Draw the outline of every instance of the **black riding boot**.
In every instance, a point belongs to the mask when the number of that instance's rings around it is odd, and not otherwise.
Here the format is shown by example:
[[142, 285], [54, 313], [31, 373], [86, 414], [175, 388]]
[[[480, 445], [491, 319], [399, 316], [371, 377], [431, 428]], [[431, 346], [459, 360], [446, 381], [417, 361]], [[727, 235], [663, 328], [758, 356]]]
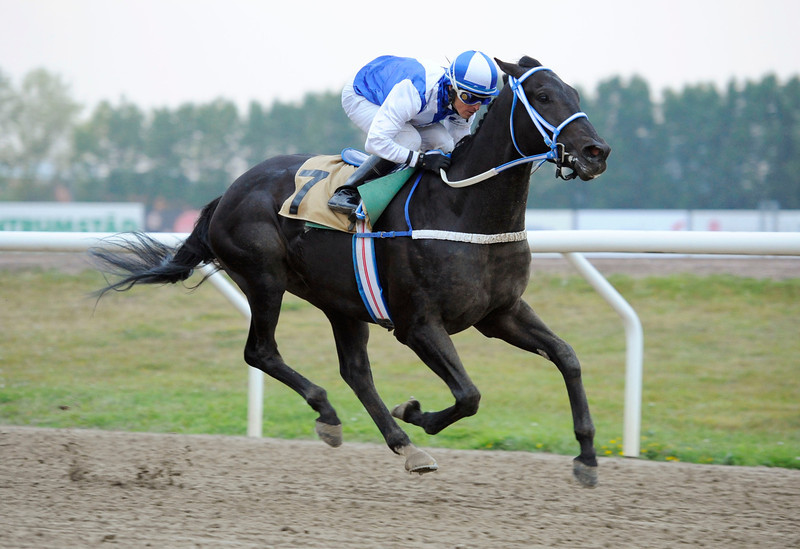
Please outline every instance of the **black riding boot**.
[[387, 174], [394, 168], [395, 163], [375, 155], [371, 155], [364, 161], [348, 179], [344, 185], [336, 190], [328, 203], [331, 210], [335, 212], [345, 214], [349, 216], [353, 214], [358, 206], [360, 198], [356, 188], [362, 184]]

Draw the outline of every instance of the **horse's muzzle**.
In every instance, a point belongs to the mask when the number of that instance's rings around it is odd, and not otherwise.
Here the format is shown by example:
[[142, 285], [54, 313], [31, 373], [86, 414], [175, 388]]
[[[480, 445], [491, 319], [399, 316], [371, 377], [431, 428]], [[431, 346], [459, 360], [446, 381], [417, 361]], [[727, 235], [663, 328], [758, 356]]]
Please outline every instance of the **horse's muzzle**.
[[588, 181], [597, 177], [605, 171], [607, 166], [607, 159], [611, 152], [611, 148], [605, 141], [599, 140], [593, 140], [592, 142], [583, 146], [578, 156], [569, 155], [569, 165], [575, 173], [581, 180]]

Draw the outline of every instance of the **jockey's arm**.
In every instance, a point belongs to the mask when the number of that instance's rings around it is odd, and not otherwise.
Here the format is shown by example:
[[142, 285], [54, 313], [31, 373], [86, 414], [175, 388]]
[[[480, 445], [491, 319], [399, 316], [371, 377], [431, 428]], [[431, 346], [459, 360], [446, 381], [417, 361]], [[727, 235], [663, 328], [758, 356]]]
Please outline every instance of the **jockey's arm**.
[[395, 139], [400, 131], [423, 107], [418, 92], [410, 80], [403, 80], [393, 87], [380, 107], [372, 122], [367, 137], [365, 148], [368, 153], [377, 155], [398, 164], [406, 163], [410, 166], [415, 166], [419, 157], [419, 153], [397, 143]]
[[452, 136], [454, 144], [458, 144], [459, 141], [471, 133], [471, 127], [475, 114], [467, 120], [461, 118], [457, 116], [452, 116], [445, 120], [445, 126], [451, 136]]

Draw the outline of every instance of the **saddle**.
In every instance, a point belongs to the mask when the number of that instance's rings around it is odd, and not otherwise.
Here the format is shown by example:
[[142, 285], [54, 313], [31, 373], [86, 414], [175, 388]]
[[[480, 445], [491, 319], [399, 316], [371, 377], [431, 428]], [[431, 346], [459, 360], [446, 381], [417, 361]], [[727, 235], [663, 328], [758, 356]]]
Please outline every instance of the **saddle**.
[[[348, 148], [339, 155], [323, 155], [310, 158], [300, 167], [295, 176], [296, 190], [284, 202], [279, 212], [283, 217], [305, 220], [309, 226], [331, 229], [349, 233], [356, 233], [357, 225], [351, 222], [347, 215], [334, 212], [326, 204], [335, 191], [343, 184], [368, 155]], [[410, 168], [406, 168], [366, 183], [358, 187], [365, 216], [366, 227], [369, 231], [392, 199], [416, 170]]]

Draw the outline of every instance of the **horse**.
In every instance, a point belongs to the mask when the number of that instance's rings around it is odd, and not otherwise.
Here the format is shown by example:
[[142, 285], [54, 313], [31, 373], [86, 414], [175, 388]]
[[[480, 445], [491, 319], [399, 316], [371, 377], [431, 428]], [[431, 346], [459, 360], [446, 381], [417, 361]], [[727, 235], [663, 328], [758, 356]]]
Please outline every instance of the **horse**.
[[[189, 237], [176, 249], [161, 245], [140, 232], [123, 253], [100, 246], [90, 251], [98, 269], [122, 276], [97, 292], [98, 299], [109, 290], [124, 291], [139, 283], [154, 284], [177, 283], [187, 279], [196, 267], [209, 264], [226, 272], [247, 297], [252, 318], [244, 350], [245, 362], [294, 389], [316, 413], [315, 433], [334, 448], [342, 443], [342, 424], [325, 391], [284, 362], [275, 339], [282, 298], [287, 291], [318, 307], [331, 323], [341, 375], [374, 421], [391, 451], [405, 457], [405, 470], [422, 474], [438, 469], [438, 464], [426, 451], [415, 447], [397, 419], [434, 434], [478, 411], [481, 394], [466, 372], [450, 336], [473, 326], [482, 334], [536, 354], [554, 363], [565, 381], [580, 453], [573, 460], [573, 476], [587, 488], [597, 485], [595, 432], [581, 378], [581, 365], [572, 347], [553, 333], [521, 297], [529, 282], [531, 255], [525, 231], [525, 213], [531, 173], [546, 161], [556, 164], [557, 176], [588, 181], [603, 173], [611, 149], [580, 110], [578, 93], [535, 59], [525, 56], [515, 63], [496, 60], [506, 83], [471, 134], [456, 145], [448, 173], [424, 171], [402, 186], [373, 227], [375, 264], [395, 339], [407, 346], [447, 385], [455, 401], [451, 407], [428, 412], [413, 398], [389, 410], [375, 389], [367, 349], [369, 325], [377, 322], [363, 302], [353, 270], [341, 266], [352, 261], [354, 236], [348, 232], [316, 228], [300, 220], [278, 215], [282, 204], [295, 191], [295, 175], [310, 155], [284, 155], [267, 159], [239, 176], [223, 194], [204, 206]], [[433, 236], [414, 238], [409, 224]]]

